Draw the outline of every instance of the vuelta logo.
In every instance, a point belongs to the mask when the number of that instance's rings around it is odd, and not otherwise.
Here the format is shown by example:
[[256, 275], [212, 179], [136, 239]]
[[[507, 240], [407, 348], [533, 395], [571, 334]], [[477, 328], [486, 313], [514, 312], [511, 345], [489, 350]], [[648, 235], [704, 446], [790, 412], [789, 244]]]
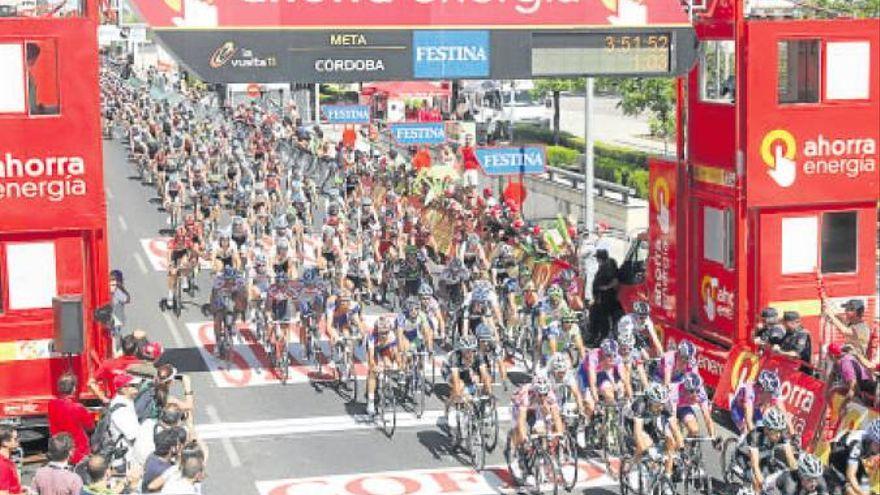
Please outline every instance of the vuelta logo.
[[210, 67], [217, 69], [229, 65], [234, 68], [270, 68], [278, 66], [276, 56], [257, 56], [252, 50], [243, 48], [239, 50], [233, 41], [226, 41], [213, 52], [209, 60]]
[[804, 158], [798, 163], [798, 144], [792, 133], [783, 129], [776, 129], [767, 133], [762, 140], [760, 149], [761, 157], [768, 168], [768, 175], [781, 187], [789, 187], [794, 183], [798, 175], [798, 167], [804, 176], [824, 175], [841, 175], [851, 179], [857, 178], [862, 174], [876, 172], [876, 164], [877, 142], [872, 138], [829, 138], [819, 133], [815, 138], [805, 140], [799, 154]]
[[225, 65], [234, 57], [236, 49], [234, 43], [229, 40], [215, 50], [209, 61], [210, 66], [215, 69], [219, 68]]

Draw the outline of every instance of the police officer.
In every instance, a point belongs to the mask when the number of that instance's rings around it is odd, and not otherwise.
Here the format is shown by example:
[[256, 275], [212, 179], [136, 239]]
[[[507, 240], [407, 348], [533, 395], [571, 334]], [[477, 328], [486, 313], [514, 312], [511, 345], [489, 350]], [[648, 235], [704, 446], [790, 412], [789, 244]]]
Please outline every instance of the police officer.
[[779, 322], [779, 318], [778, 311], [774, 308], [768, 307], [761, 310], [760, 320], [756, 326], [754, 342], [755, 346], [771, 348], [775, 345], [781, 346], [787, 331]]
[[[783, 314], [783, 326], [785, 329], [785, 334], [780, 345], [773, 345], [772, 349], [776, 352], [794, 359], [798, 359], [809, 365], [811, 360], [812, 352], [812, 345], [810, 333], [802, 327], [800, 315], [797, 311], [785, 311]], [[809, 368], [802, 368], [802, 371], [808, 372]]]

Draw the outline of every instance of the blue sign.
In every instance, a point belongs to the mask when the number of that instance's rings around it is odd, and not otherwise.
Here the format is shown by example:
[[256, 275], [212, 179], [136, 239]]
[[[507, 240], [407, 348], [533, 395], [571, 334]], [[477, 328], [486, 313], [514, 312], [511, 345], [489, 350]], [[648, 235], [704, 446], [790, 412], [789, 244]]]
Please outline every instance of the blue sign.
[[370, 108], [366, 105], [325, 105], [320, 108], [328, 124], [370, 124]]
[[433, 79], [443, 79], [463, 77], [488, 77], [490, 70], [490, 44], [489, 31], [415, 31], [413, 43], [414, 65], [414, 78]]
[[441, 122], [428, 122], [426, 123], [399, 123], [391, 125], [391, 131], [396, 143], [404, 145], [413, 145], [422, 144], [431, 145], [442, 144], [446, 141], [445, 124]]
[[493, 175], [541, 174], [545, 172], [545, 155], [543, 147], [531, 146], [524, 147], [493, 147], [476, 149], [475, 154], [485, 174]]

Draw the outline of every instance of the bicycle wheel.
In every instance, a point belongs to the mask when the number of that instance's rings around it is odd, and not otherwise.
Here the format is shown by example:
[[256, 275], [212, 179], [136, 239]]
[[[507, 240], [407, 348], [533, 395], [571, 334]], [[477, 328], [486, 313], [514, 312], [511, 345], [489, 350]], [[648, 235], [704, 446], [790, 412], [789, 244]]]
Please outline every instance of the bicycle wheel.
[[575, 438], [570, 435], [566, 435], [561, 441], [557, 449], [557, 462], [563, 484], [566, 491], [571, 491], [577, 483], [578, 477], [578, 453]]
[[278, 354], [280, 354], [277, 360], [278, 362], [279, 376], [283, 385], [286, 384], [289, 379], [290, 370], [289, 361], [289, 353], [286, 344], [286, 340], [279, 345]]
[[377, 394], [374, 400], [375, 400], [376, 415], [377, 415], [381, 424], [381, 428], [384, 432], [387, 428], [386, 403], [384, 396], [385, 392], [383, 380], [379, 381], [379, 385], [377, 388]]
[[489, 453], [493, 452], [497, 446], [500, 426], [499, 427], [498, 410], [494, 399], [489, 402], [488, 409], [483, 411], [484, 435], [485, 448]]
[[387, 383], [388, 389], [385, 395], [385, 399], [387, 403], [386, 414], [390, 411], [389, 427], [385, 430], [389, 438], [393, 437], [396, 428], [397, 412], [397, 395], [393, 383], [389, 380], [388, 385]]
[[482, 424], [478, 419], [471, 414], [468, 419], [468, 430], [469, 450], [472, 461], [472, 465], [477, 472], [482, 471], [485, 466], [485, 460], [486, 452], [483, 439]]
[[348, 362], [347, 369], [347, 379], [349, 391], [351, 392], [351, 402], [356, 402], [358, 387], [358, 382], [351, 354], [347, 352], [346, 357]]
[[518, 487], [523, 485], [525, 478], [525, 474], [519, 466], [520, 464], [518, 453], [513, 446], [513, 430], [508, 432], [504, 453], [507, 466], [511, 479], [515, 485]]
[[178, 319], [181, 316], [182, 310], [182, 284], [181, 277], [177, 276], [175, 283], [174, 301], [173, 308], [173, 312]]
[[411, 391], [414, 404], [414, 412], [417, 418], [421, 418], [424, 412], [426, 403], [426, 398], [424, 378], [420, 361], [415, 367], [412, 377], [412, 386]]
[[535, 489], [542, 491], [545, 484], [548, 484], [548, 492], [557, 495], [559, 488], [559, 470], [555, 460], [550, 454], [545, 451], [537, 452], [533, 468], [533, 474], [535, 482]]
[[628, 495], [638, 493], [638, 477], [637, 470], [634, 471], [635, 466], [632, 459], [626, 459], [622, 458], [620, 462], [618, 479], [619, 483], [619, 490], [621, 495]]
[[739, 477], [734, 472], [734, 457], [736, 453], [736, 448], [738, 440], [736, 437], [732, 437], [725, 440], [722, 446], [721, 453], [721, 466], [722, 478], [725, 484], [732, 485], [738, 481], [739, 481]]

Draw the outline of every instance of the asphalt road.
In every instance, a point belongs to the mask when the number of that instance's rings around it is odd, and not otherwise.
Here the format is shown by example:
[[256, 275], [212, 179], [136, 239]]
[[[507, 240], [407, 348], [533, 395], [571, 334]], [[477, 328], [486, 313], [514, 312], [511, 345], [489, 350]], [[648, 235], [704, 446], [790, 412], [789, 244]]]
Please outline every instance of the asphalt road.
[[[210, 449], [205, 494], [316, 495], [379, 494], [481, 494], [513, 491], [504, 483], [506, 470], [490, 469], [479, 474], [469, 469], [459, 454], [450, 452], [449, 442], [438, 421], [443, 405], [435, 398], [430, 398], [425, 415], [419, 421], [409, 414], [400, 415], [396, 434], [390, 439], [366, 419], [363, 398], [353, 404], [309, 371], [314, 368], [294, 367], [290, 384], [282, 385], [262, 367], [265, 359], [260, 350], [246, 344], [237, 345], [230, 363], [219, 362], [209, 355], [212, 337], [198, 306], [207, 299], [210, 283], [203, 274], [198, 301], [190, 301], [180, 318], [160, 311], [158, 302], [166, 293], [165, 273], [161, 268], [163, 254], [159, 231], [166, 226], [153, 190], [140, 184], [126, 158], [125, 149], [116, 142], [104, 141], [104, 152], [112, 267], [123, 270], [133, 303], [127, 308], [128, 328], [144, 328], [151, 337], [165, 343], [168, 358], [182, 371], [191, 374], [196, 394], [196, 425]], [[585, 465], [576, 493], [593, 495], [617, 493], [615, 482], [595, 466]], [[502, 466], [504, 462], [500, 446], [487, 461], [487, 465]], [[508, 394], [499, 387], [500, 405], [506, 406]], [[290, 345], [293, 358], [301, 356], [298, 343]], [[501, 443], [506, 436], [507, 422], [502, 420]], [[382, 313], [381, 307], [368, 309], [369, 316]]]

